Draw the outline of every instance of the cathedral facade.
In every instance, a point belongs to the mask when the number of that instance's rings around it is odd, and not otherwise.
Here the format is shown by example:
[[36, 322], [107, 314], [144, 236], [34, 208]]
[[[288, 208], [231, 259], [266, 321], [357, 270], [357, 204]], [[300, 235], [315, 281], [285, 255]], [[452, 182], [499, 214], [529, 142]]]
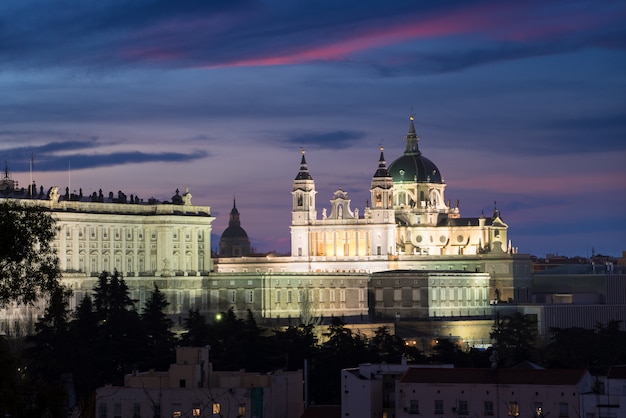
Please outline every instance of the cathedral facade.
[[330, 201], [330, 213], [324, 208], [319, 219], [315, 202], [316, 188], [303, 153], [300, 169], [293, 183], [293, 202], [291, 232], [291, 255], [297, 258], [304, 258], [313, 263], [329, 259], [347, 261], [359, 258], [436, 255], [447, 256], [510, 253], [516, 252], [507, 239], [507, 226], [496, 209], [491, 217], [461, 217], [458, 202], [453, 206], [445, 198], [445, 182], [443, 176], [435, 164], [424, 156], [419, 149], [419, 138], [415, 130], [413, 117], [411, 117], [409, 131], [405, 137], [406, 147], [404, 154], [395, 160], [387, 167], [382, 148], [377, 169], [372, 178], [370, 189], [370, 202], [362, 214], [351, 208], [347, 193], [341, 189], [336, 191]]

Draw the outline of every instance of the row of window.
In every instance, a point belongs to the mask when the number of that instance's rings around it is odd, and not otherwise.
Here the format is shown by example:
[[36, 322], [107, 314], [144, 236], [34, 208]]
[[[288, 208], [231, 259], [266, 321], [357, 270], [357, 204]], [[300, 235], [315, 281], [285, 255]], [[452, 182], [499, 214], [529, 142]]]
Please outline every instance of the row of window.
[[448, 299], [451, 301], [460, 300], [458, 301], [469, 300], [484, 301], [488, 299], [488, 290], [485, 286], [481, 288], [477, 287], [472, 288], [468, 287], [462, 288], [461, 287], [457, 288], [447, 288], [444, 287], [440, 288], [430, 288], [432, 301], [440, 300], [444, 301]]
[[[453, 412], [459, 415], [469, 415], [468, 401], [460, 400], [451, 407]], [[520, 402], [516, 401], [509, 401], [507, 404], [507, 414], [511, 417], [519, 417], [521, 414]], [[542, 402], [534, 402], [532, 408], [532, 416], [537, 418], [546, 416]], [[406, 409], [409, 414], [420, 414], [420, 404], [418, 399], [411, 399]], [[483, 402], [483, 408], [482, 415], [487, 416], [494, 416], [494, 401], [488, 400]], [[445, 413], [443, 400], [434, 400], [434, 415], [442, 415]], [[561, 402], [559, 405], [558, 417], [569, 417], [569, 406], [567, 402]]]
[[[102, 239], [109, 239], [110, 236], [117, 240], [121, 240], [124, 230], [127, 240], [133, 240], [133, 229], [127, 228], [124, 229], [120, 228], [101, 228], [101, 235]], [[77, 227], [79, 228], [65, 227], [65, 238], [72, 238], [72, 231], [76, 230], [79, 238], [83, 238], [87, 228]], [[89, 237], [92, 239], [98, 239], [98, 228], [92, 227], [89, 230]], [[137, 238], [141, 241], [144, 237], [144, 231], [141, 229], [137, 229]], [[174, 229], [172, 232], [172, 237], [174, 240], [178, 240], [180, 235], [178, 230]], [[157, 232], [154, 228], [151, 232], [150, 236], [152, 240], [157, 240]], [[184, 233], [186, 241], [191, 241], [191, 232], [187, 230]], [[199, 241], [203, 240], [203, 232], [199, 230], [197, 238]]]
[[[315, 293], [318, 294], [317, 302], [336, 302], [337, 296], [337, 291], [334, 289], [320, 289], [316, 291], [312, 289], [308, 289], [308, 302], [315, 302]], [[293, 303], [293, 293], [295, 293], [297, 297], [297, 303], [302, 303], [307, 291], [295, 291], [288, 290], [286, 291], [276, 290], [275, 297], [275, 302], [279, 303], [283, 302], [282, 296], [286, 295], [285, 303]], [[366, 297], [366, 293], [365, 289], [358, 289], [358, 294], [359, 302], [364, 302]], [[339, 302], [346, 302], [346, 289], [339, 289]]]
[[[185, 411], [178, 402], [171, 405], [171, 418], [180, 418], [184, 416], [201, 417], [203, 412], [201, 403], [193, 404], [190, 411]], [[109, 418], [108, 403], [100, 403], [98, 406], [98, 411], [97, 418]], [[122, 413], [122, 403], [116, 403], [113, 404], [112, 418], [120, 418], [127, 415]], [[132, 404], [132, 418], [140, 418], [142, 410], [140, 403], [136, 402]], [[222, 409], [220, 403], [213, 403], [210, 405], [212, 416], [222, 416]], [[150, 407], [152, 416], [156, 418], [161, 418], [161, 406], [158, 404]], [[239, 403], [238, 408], [238, 416], [245, 416], [247, 407], [245, 403]], [[205, 411], [205, 416], [207, 416]]]
[[[99, 261], [99, 257], [92, 257], [89, 259], [90, 263], [90, 272], [111, 271], [113, 268], [119, 271], [129, 272], [144, 271], [156, 271], [158, 266], [155, 258], [151, 258], [149, 269], [146, 267], [144, 258], [137, 258], [137, 266], [135, 266], [133, 257], [115, 257], [114, 259], [104, 256]], [[78, 265], [75, 265], [72, 257], [66, 257], [65, 271], [70, 271], [74, 270], [82, 272], [86, 272], [85, 257], [81, 256], [78, 259]], [[170, 270], [177, 271], [182, 269], [179, 265], [178, 258], [174, 258], [172, 264], [160, 266], [165, 270]], [[185, 271], [189, 271], [193, 270], [192, 263], [192, 257], [186, 256], [184, 260]], [[204, 271], [204, 261], [203, 254], [199, 254], [197, 262], [197, 267], [198, 271]], [[122, 263], [125, 259], [125, 265]]]

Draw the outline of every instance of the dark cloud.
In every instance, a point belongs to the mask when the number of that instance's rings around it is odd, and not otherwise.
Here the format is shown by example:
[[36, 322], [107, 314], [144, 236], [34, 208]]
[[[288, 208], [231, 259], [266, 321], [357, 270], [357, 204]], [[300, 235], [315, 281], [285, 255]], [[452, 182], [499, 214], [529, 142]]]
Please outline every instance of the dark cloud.
[[166, 152], [159, 152], [147, 153], [138, 151], [120, 152], [99, 152], [88, 154], [76, 151], [101, 149], [103, 144], [99, 144], [96, 140], [88, 141], [53, 142], [34, 146], [9, 148], [0, 151], [3, 158], [16, 172], [28, 170], [28, 161], [33, 160], [37, 171], [53, 171], [66, 170], [71, 163], [72, 169], [83, 169], [130, 164], [154, 162], [186, 162], [204, 158], [210, 155], [207, 151], [198, 150], [188, 153]]
[[129, 164], [156, 162], [187, 162], [207, 157], [209, 154], [204, 151], [195, 151], [187, 154], [171, 152], [147, 153], [136, 151], [131, 152], [117, 152], [106, 154], [76, 154], [69, 156], [47, 156], [36, 162], [37, 171], [57, 171], [67, 169], [69, 161], [73, 170], [80, 169], [90, 169], [98, 167], [113, 166]]
[[365, 137], [365, 133], [356, 131], [333, 131], [331, 132], [325, 132], [321, 133], [317, 132], [294, 134], [287, 139], [287, 142], [305, 148], [328, 149], [343, 149], [352, 147], [356, 141]]

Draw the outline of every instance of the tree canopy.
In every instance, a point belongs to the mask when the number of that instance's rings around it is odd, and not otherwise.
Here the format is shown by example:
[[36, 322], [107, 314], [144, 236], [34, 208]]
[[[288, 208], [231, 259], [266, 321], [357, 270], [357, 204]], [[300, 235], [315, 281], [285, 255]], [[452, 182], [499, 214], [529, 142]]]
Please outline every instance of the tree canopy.
[[0, 205], [0, 307], [4, 307], [8, 302], [31, 303], [45, 295], [51, 295], [59, 286], [60, 272], [57, 255], [52, 243], [56, 233], [56, 222], [49, 210], [38, 206], [28, 206], [12, 201], [2, 201]]

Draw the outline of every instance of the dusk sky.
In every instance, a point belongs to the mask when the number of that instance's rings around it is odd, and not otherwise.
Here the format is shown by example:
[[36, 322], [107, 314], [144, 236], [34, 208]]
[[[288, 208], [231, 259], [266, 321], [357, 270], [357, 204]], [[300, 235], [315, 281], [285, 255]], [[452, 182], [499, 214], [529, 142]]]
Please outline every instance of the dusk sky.
[[522, 253], [590, 256], [592, 252], [619, 256], [626, 247], [626, 4], [625, 0], [457, 1], [228, 0], [186, 1], [157, 0], [105, 1], [0, 1], [0, 156], [22, 187], [29, 184], [29, 159], [34, 156], [34, 182], [47, 188], [55, 185], [89, 194], [100, 189], [169, 201], [175, 190], [189, 188], [195, 204], [211, 206], [217, 238], [226, 227], [235, 195], [243, 226], [257, 251], [289, 251], [292, 183], [298, 171], [302, 147], [316, 185], [319, 216], [337, 188], [345, 190], [361, 213], [369, 196], [370, 181], [378, 166], [379, 145], [383, 145], [388, 164], [403, 154], [410, 113], [414, 113], [421, 152], [438, 166], [447, 183], [446, 200], [459, 201], [462, 217], [490, 215], [496, 202], [514, 245]]

